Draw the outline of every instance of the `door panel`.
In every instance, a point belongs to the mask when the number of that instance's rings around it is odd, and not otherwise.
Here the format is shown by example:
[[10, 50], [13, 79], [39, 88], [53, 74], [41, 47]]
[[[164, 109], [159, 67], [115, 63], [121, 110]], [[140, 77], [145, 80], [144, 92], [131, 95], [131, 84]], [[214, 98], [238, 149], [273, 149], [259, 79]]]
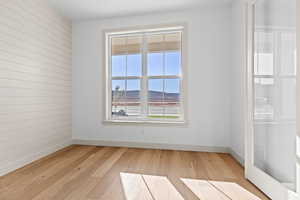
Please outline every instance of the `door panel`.
[[247, 143], [246, 160], [246, 177], [255, 184], [270, 197], [275, 200], [280, 200], [291, 199], [296, 192], [297, 185], [296, 152], [296, 93], [297, 95], [296, 85], [296, 0], [259, 0], [249, 4], [248, 13], [248, 47], [249, 49], [248, 58], [248, 123], [246, 145]]

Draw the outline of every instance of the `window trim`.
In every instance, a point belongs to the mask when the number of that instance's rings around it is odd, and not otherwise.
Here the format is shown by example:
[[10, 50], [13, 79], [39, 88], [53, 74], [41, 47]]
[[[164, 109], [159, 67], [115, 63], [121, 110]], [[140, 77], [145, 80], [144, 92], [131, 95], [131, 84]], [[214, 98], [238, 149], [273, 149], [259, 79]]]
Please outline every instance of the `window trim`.
[[[187, 77], [187, 66], [186, 57], [187, 53], [186, 42], [186, 35], [187, 29], [186, 24], [177, 24], [175, 25], [153, 26], [138, 28], [108, 30], [104, 31], [104, 35], [105, 49], [104, 54], [105, 66], [104, 81], [105, 79], [104, 89], [105, 93], [104, 94], [105, 101], [104, 106], [104, 123], [121, 124], [125, 123], [146, 124], [166, 124], [173, 125], [171, 124], [183, 125], [187, 125], [187, 85], [186, 81]], [[161, 76], [150, 76], [143, 79], [143, 71], [141, 76], [114, 77], [111, 76], [111, 42], [109, 38], [119, 36], [129, 36], [149, 34], [158, 33], [171, 33], [173, 32], [181, 32], [181, 75]], [[142, 81], [146, 81], [151, 78], [180, 78], [180, 108], [181, 112], [180, 119], [176, 120], [160, 119], [148, 119], [144, 118], [138, 119], [112, 119], [111, 110], [111, 105], [112, 101], [110, 97], [112, 92], [111, 91], [111, 80], [119, 78], [124, 80], [127, 79], [139, 79]], [[146, 66], [147, 59], [143, 57], [142, 60], [143, 64], [141, 65]], [[145, 56], [145, 52], [142, 52], [142, 56]], [[148, 83], [144, 83], [143, 85]], [[145, 42], [145, 40], [142, 41]]]

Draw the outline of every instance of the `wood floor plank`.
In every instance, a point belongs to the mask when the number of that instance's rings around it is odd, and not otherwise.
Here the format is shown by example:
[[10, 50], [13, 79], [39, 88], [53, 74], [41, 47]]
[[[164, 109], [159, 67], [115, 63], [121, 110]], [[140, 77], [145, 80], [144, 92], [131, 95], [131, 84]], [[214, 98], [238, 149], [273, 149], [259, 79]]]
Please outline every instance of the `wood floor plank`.
[[194, 200], [199, 200], [197, 196], [188, 188], [184, 185], [184, 184], [180, 179], [182, 178], [191, 177], [193, 173], [193, 171], [191, 174], [191, 166], [189, 162], [186, 162], [185, 158], [181, 157], [183, 156], [181, 152], [177, 151], [169, 151], [169, 155], [171, 159], [169, 163], [168, 164], [168, 169], [167, 176], [169, 180], [175, 187], [185, 199]]
[[217, 189], [211, 184], [207, 181], [205, 180], [187, 179], [182, 179], [182, 180], [188, 188], [190, 188], [200, 200], [232, 200], [229, 198], [222, 192]]
[[46, 171], [52, 169], [52, 167], [62, 166], [61, 165], [61, 163], [64, 163], [76, 157], [80, 156], [93, 147], [87, 146], [80, 146], [72, 145], [71, 147], [63, 149], [62, 151], [59, 151], [40, 160], [34, 162], [26, 166], [6, 175], [2, 177], [0, 177], [0, 180], [2, 187], [0, 187], [0, 193], [4, 191], [2, 190], [4, 189], [14, 185], [15, 184], [19, 185], [28, 182], [28, 180], [31, 180], [36, 177], [39, 176]]
[[52, 174], [52, 175], [41, 181], [36, 181], [32, 183], [26, 187], [24, 192], [19, 194], [16, 199], [32, 199], [38, 195], [42, 192], [46, 190], [52, 185], [59, 181], [60, 180], [65, 178], [68, 173], [72, 168], [76, 168], [79, 164], [88, 159], [90, 155], [94, 154], [97, 150], [96, 147], [68, 165], [65, 163], [63, 168], [56, 172]]
[[229, 154], [207, 153], [180, 151], [126, 148], [83, 146], [77, 145], [56, 153], [14, 172], [0, 178], [0, 200], [58, 200], [62, 199], [67, 200], [129, 200], [133, 199], [158, 200], [181, 199], [190, 200], [204, 200], [208, 199], [215, 200], [227, 200], [231, 199], [246, 200], [255, 200], [258, 198], [262, 200], [270, 200], [252, 184], [244, 178], [244, 169]]
[[96, 151], [92, 154], [85, 160], [77, 166], [76, 167], [71, 169], [65, 174], [63, 179], [61, 179], [36, 196], [33, 200], [54, 199], [64, 199], [71, 192], [75, 190], [83, 184], [84, 180], [89, 178], [91, 173], [92, 173], [93, 167], [95, 165], [105, 161], [108, 156], [112, 155], [113, 148], [97, 148], [97, 151]]
[[124, 189], [125, 195], [127, 200], [154, 200], [157, 198], [153, 198], [149, 190], [142, 177], [143, 176], [139, 174], [127, 173], [121, 173], [121, 177], [122, 183]]
[[160, 169], [160, 164], [163, 150], [159, 150], [155, 149], [157, 150], [150, 150], [150, 154], [151, 153], [149, 157], [149, 161], [147, 162], [145, 168], [144, 166], [143, 174], [150, 175], [155, 175], [160, 176], [167, 175], [163, 173]]
[[198, 153], [199, 157], [197, 158], [201, 159], [206, 169], [209, 180], [218, 180], [223, 181], [227, 180], [230, 181], [238, 178], [231, 168], [228, 166], [220, 156], [220, 154], [214, 153]]
[[213, 181], [208, 181], [221, 191], [233, 200], [242, 200], [240, 199], [247, 200], [261, 200], [261, 199], [245, 189], [236, 183], [232, 182]]
[[133, 152], [128, 151], [123, 154], [123, 155], [112, 167], [104, 176], [99, 179], [98, 180], [97, 184], [89, 192], [87, 196], [88, 198], [93, 199], [102, 199], [104, 194], [106, 193], [106, 190], [108, 190], [116, 180], [114, 179], [119, 179], [121, 182], [120, 177], [120, 173], [128, 171], [131, 165], [135, 165], [136, 159], [136, 154]]
[[189, 174], [188, 172], [189, 177], [196, 179], [207, 180], [208, 180], [208, 173], [206, 167], [205, 169], [205, 164], [204, 164], [202, 159], [198, 159], [197, 156], [198, 152], [183, 152], [185, 151], [181, 152], [181, 156], [184, 162], [190, 163], [190, 167], [188, 168]]
[[[79, 187], [75, 190], [70, 191], [68, 195], [65, 199], [73, 199], [71, 200], [78, 199], [85, 199], [88, 194], [92, 191], [101, 179], [112, 167], [121, 157], [127, 150], [127, 148], [121, 148], [119, 149], [115, 148], [115, 152], [114, 150], [109, 156], [103, 156], [101, 160], [97, 161], [96, 165], [92, 169], [88, 169], [89, 174], [84, 174], [85, 177], [83, 177], [79, 179], [80, 183], [82, 183], [83, 187]], [[102, 174], [98, 173], [99, 176], [94, 176], [97, 171], [99, 172], [99, 169], [103, 169]]]
[[94, 172], [93, 177], [97, 177], [100, 178], [106, 174], [111, 168], [120, 158], [127, 150], [127, 148], [122, 148], [117, 151], [111, 156], [107, 159], [105, 163], [104, 163]]
[[157, 152], [153, 150], [149, 149], [141, 149], [139, 150], [134, 152], [136, 159], [135, 164], [131, 166], [128, 170], [129, 172], [143, 174], [152, 174], [154, 173], [151, 173], [156, 171], [155, 161], [154, 159], [155, 155]]
[[230, 154], [219, 154], [219, 156], [226, 164], [232, 171], [235, 175], [237, 179], [238, 178], [244, 179], [244, 171], [242, 165], [235, 160]]
[[[122, 169], [122, 172], [133, 173], [137, 174], [150, 173], [153, 169], [151, 164], [153, 161], [152, 157], [156, 154], [155, 151], [147, 149], [130, 149], [128, 152], [128, 161], [127, 159], [128, 164]], [[124, 187], [121, 180], [120, 175], [119, 176], [115, 176], [112, 183], [107, 184], [105, 189], [103, 191], [103, 186], [101, 187], [95, 187], [94, 191], [96, 190], [97, 192], [92, 192], [90, 196], [96, 199], [104, 199], [102, 200], [111, 199], [125, 199]], [[122, 195], [118, 195], [109, 191], [116, 191], [120, 189], [118, 188], [121, 188], [123, 192], [123, 196]], [[104, 181], [100, 179], [99, 183], [102, 183], [106, 181]], [[120, 170], [116, 171], [120, 174]], [[122, 194], [120, 191], [119, 194]], [[111, 171], [113, 172], [114, 170]]]
[[[127, 200], [125, 196], [124, 189], [122, 183], [121, 178], [115, 178], [111, 185], [105, 191], [103, 195], [98, 199], [105, 200]], [[73, 198], [72, 200], [74, 200]]]
[[[32, 178], [28, 177], [20, 184], [16, 184], [11, 187], [7, 188], [3, 191], [1, 191], [0, 195], [0, 199], [14, 200], [25, 199], [31, 199], [44, 190], [52, 184], [62, 178], [69, 169], [76, 166], [76, 165], [84, 160], [91, 154], [95, 151], [95, 147], [88, 147], [76, 155], [69, 159], [65, 158], [63, 162], [58, 163], [52, 167], [47, 169], [46, 167], [45, 171]], [[20, 192], [14, 192], [18, 190]]]
[[[88, 195], [91, 191], [97, 184], [99, 182], [99, 178], [90, 177], [90, 178], [83, 183], [84, 187], [80, 187], [75, 190], [71, 191], [65, 199], [66, 200], [86, 200]], [[120, 200], [124, 200], [122, 199], [120, 198]]]
[[184, 198], [182, 196], [176, 189], [168, 179], [167, 177], [163, 176], [143, 175], [142, 176], [150, 192], [154, 198], [156, 200], [184, 200]]

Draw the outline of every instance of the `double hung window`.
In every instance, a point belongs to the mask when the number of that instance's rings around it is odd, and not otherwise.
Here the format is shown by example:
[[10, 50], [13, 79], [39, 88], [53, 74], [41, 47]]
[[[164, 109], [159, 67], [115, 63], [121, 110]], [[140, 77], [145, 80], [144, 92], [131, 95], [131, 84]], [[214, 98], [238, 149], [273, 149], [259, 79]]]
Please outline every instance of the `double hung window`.
[[126, 32], [114, 32], [106, 33], [106, 67], [107, 71], [106, 76], [106, 121], [128, 122], [132, 121], [137, 122], [184, 122], [183, 101], [183, 82], [182, 41], [183, 27], [170, 27], [165, 29], [154, 29]]

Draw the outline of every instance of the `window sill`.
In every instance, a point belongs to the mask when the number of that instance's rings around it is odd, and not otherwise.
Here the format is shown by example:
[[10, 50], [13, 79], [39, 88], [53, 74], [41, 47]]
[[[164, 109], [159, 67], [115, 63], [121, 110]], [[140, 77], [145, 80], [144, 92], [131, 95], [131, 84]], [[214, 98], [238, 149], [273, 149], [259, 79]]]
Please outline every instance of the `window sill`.
[[133, 120], [104, 120], [103, 123], [106, 124], [126, 125], [174, 125], [183, 126], [187, 125], [187, 122], [185, 121], [159, 121], [149, 120], [145, 121]]

